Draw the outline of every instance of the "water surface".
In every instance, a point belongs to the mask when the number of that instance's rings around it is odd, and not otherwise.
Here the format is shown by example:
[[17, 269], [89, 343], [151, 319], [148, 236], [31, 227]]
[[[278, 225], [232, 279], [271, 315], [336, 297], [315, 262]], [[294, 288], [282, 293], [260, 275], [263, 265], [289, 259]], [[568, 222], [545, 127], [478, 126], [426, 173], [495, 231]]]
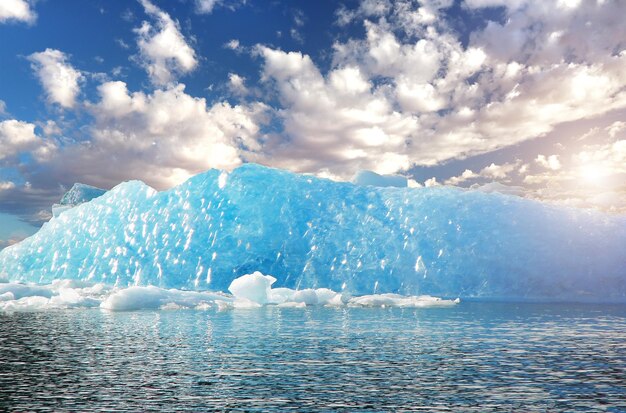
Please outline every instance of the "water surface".
[[176, 310], [117, 312], [84, 309], [31, 313], [0, 314], [0, 411], [156, 411], [310, 411], [547, 412], [626, 412], [626, 306], [463, 303], [455, 307], [435, 309], [277, 308], [219, 311]]

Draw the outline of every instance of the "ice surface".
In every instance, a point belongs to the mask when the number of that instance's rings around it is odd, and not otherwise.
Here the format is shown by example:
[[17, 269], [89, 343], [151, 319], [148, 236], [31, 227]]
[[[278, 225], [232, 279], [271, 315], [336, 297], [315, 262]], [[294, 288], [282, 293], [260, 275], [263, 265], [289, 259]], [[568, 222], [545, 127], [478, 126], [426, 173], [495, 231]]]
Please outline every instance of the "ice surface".
[[91, 308], [98, 307], [104, 310], [121, 311], [148, 309], [178, 310], [183, 309], [208, 310], [213, 309], [222, 310], [260, 307], [264, 305], [275, 305], [281, 307], [331, 306], [374, 307], [435, 307], [455, 305], [458, 301], [442, 300], [432, 297], [418, 297], [394, 295], [383, 296], [373, 295], [362, 297], [345, 297], [341, 294], [327, 289], [315, 289], [296, 290], [284, 288], [271, 289], [271, 284], [275, 281], [274, 277], [257, 272], [234, 279], [231, 285], [234, 295], [217, 292], [207, 292], [166, 289], [153, 286], [133, 286], [126, 288], [112, 288], [100, 283], [92, 284], [70, 280], [57, 280], [50, 285], [25, 284], [12, 282], [0, 284], [0, 312], [36, 311], [53, 310], [72, 308]]
[[100, 306], [100, 298], [111, 290], [101, 284], [92, 284], [80, 282], [73, 280], [56, 280], [51, 284], [45, 285], [14, 283], [0, 283], [0, 312], [17, 311], [37, 311], [55, 309], [76, 308], [80, 307], [85, 308], [96, 307]]
[[106, 190], [80, 183], [76, 183], [69, 191], [65, 193], [59, 203], [52, 206], [52, 212], [54, 217], [58, 217], [59, 215], [67, 210], [101, 196], [106, 192]]
[[217, 307], [216, 301], [220, 301], [231, 302], [232, 298], [219, 293], [206, 292], [186, 291], [171, 289], [167, 290], [153, 286], [133, 286], [116, 292], [107, 297], [101, 302], [100, 307], [108, 310], [125, 311], [129, 310], [166, 308], [167, 309], [192, 308], [200, 306], [204, 309], [213, 307]]
[[[38, 233], [0, 252], [0, 279], [46, 283], [67, 278], [123, 287], [152, 285], [164, 289], [226, 291], [236, 277], [258, 271], [276, 277], [275, 287], [299, 290], [325, 288], [353, 295], [394, 293], [455, 298], [626, 301], [626, 216], [559, 207], [501, 194], [442, 187], [420, 188], [383, 188], [334, 182], [249, 164], [228, 173], [214, 170], [203, 173], [168, 191], [158, 192], [138, 181], [125, 182], [101, 196], [70, 209], [44, 225]], [[302, 293], [303, 302], [312, 298]]]

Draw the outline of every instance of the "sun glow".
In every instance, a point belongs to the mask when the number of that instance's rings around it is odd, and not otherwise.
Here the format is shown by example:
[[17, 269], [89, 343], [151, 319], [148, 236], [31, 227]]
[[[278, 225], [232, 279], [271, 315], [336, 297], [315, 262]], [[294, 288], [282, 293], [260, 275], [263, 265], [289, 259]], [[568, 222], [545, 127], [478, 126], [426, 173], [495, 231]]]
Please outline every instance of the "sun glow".
[[589, 184], [598, 184], [603, 183], [605, 179], [610, 173], [607, 167], [600, 164], [595, 163], [593, 164], [585, 164], [581, 166], [579, 170], [579, 174], [583, 181]]

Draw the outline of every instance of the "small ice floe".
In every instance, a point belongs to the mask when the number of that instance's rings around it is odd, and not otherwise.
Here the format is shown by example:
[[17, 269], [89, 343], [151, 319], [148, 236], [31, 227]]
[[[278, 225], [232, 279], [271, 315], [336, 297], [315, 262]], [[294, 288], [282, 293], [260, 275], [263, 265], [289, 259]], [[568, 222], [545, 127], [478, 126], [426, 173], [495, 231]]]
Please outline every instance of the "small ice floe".
[[67, 280], [58, 280], [48, 285], [26, 284], [12, 282], [0, 283], [0, 312], [25, 311], [38, 311], [71, 308], [90, 308], [99, 306], [103, 297], [111, 290], [103, 284], [89, 284], [81, 281]]
[[286, 288], [271, 288], [277, 278], [255, 272], [234, 279], [229, 287], [230, 294], [218, 292], [165, 289], [154, 286], [134, 286], [123, 288], [72, 280], [58, 280], [46, 285], [30, 284], [11, 282], [0, 283], [0, 312], [31, 311], [41, 311], [74, 308], [99, 308], [110, 311], [155, 310], [182, 310], [186, 309], [203, 310], [215, 309], [221, 311], [229, 309], [256, 308], [267, 306], [274, 306], [282, 308], [301, 308], [312, 306], [343, 307], [399, 307], [404, 308], [449, 307], [459, 303], [459, 300], [446, 300], [430, 296], [406, 296], [395, 294], [377, 294], [354, 297], [339, 293], [326, 288], [297, 290]]

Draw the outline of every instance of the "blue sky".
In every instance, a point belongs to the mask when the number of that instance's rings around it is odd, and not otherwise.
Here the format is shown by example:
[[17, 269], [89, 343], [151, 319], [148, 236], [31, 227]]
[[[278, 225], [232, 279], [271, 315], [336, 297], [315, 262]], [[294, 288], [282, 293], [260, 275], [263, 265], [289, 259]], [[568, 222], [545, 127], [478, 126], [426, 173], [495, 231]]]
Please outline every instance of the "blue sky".
[[0, 6], [0, 248], [29, 234], [49, 218], [50, 206], [76, 181], [109, 188], [127, 179], [141, 179], [158, 189], [168, 188], [199, 172], [213, 167], [230, 169], [249, 161], [339, 180], [349, 180], [359, 169], [407, 176], [412, 186], [445, 184], [501, 191], [553, 203], [618, 212], [626, 211], [626, 28], [622, 20], [626, 10], [624, 1], [444, 0], [279, 1], [161, 0], [148, 1], [4, 0]]

